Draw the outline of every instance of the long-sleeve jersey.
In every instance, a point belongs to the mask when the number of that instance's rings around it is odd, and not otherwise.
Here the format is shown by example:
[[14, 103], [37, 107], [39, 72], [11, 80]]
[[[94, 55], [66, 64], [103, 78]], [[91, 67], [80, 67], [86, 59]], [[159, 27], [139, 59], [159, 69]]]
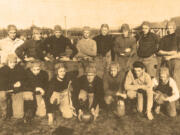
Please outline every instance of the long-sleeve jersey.
[[90, 39], [83, 39], [85, 38], [82, 39], [77, 42], [77, 46], [78, 54], [76, 54], [80, 57], [93, 57], [97, 55], [97, 49], [96, 42], [94, 40]]
[[21, 85], [18, 89], [18, 91], [22, 91], [23, 90], [25, 75], [26, 77], [26, 73], [23, 67], [19, 65], [17, 65], [12, 69], [11, 69], [7, 66], [5, 65], [4, 67], [0, 68], [0, 90], [14, 90], [15, 88], [14, 89], [14, 85], [16, 82], [20, 82], [21, 84]]
[[57, 79], [57, 76], [53, 78], [52, 79], [49, 83], [49, 87], [48, 87], [50, 91], [54, 92], [52, 91], [61, 92], [68, 88], [69, 83], [71, 79], [69, 74], [67, 72], [65, 76], [61, 81]]
[[0, 40], [0, 54], [1, 58], [0, 59], [1, 63], [5, 63], [7, 59], [8, 54], [15, 54], [15, 52], [16, 48], [23, 44], [25, 42], [23, 41], [18, 38], [17, 38], [14, 40], [13, 40], [8, 37], [7, 38], [3, 38], [5, 39]]
[[[118, 56], [122, 54], [124, 54], [124, 56], [128, 56], [127, 57], [132, 55], [136, 53], [136, 42], [135, 38], [130, 36], [126, 37], [125, 38], [122, 34], [121, 36], [119, 36], [115, 39], [115, 43], [113, 44], [115, 44], [114, 49], [116, 55]], [[128, 48], [132, 49], [130, 50], [131, 51], [127, 53], [127, 52], [124, 51]]]
[[119, 92], [123, 93], [123, 77], [121, 73], [118, 73], [117, 76], [113, 77], [109, 72], [107, 72], [104, 74], [103, 81], [105, 95], [115, 95], [115, 93], [119, 91]]
[[43, 60], [45, 56], [44, 52], [43, 54], [43, 49], [42, 45], [43, 45], [41, 40], [38, 40], [38, 41], [31, 39], [33, 40], [28, 40], [23, 44], [17, 48], [15, 52], [16, 52], [17, 56], [22, 60], [24, 60], [25, 57], [34, 57], [32, 58]]
[[138, 90], [137, 87], [138, 86], [142, 85], [146, 86], [147, 90], [151, 90], [150, 89], [152, 90], [153, 85], [150, 75], [148, 73], [144, 72], [143, 73], [140, 77], [137, 78], [133, 72], [134, 71], [129, 70], [129, 73], [128, 71], [125, 81], [125, 85], [124, 83], [125, 90], [131, 90], [129, 91], [134, 90]]
[[149, 32], [149, 33], [145, 35], [143, 33], [142, 36], [141, 35], [138, 41], [139, 45], [139, 46], [137, 50], [137, 54], [138, 56], [143, 58], [147, 58], [151, 56], [156, 53], [157, 53], [158, 49], [158, 45], [159, 43], [157, 35], [153, 33]]
[[42, 69], [38, 75], [34, 75], [30, 70], [27, 70], [26, 75], [25, 84], [24, 91], [30, 91], [35, 92], [36, 87], [39, 87], [45, 90], [47, 90], [48, 80], [48, 74], [44, 71]]
[[71, 41], [67, 38], [62, 35], [61, 34], [60, 38], [56, 38], [55, 36], [52, 36], [48, 38], [44, 41], [44, 47], [47, 53], [51, 53], [49, 54], [53, 55], [54, 58], [59, 57], [63, 55], [65, 55], [65, 53], [68, 46], [70, 50], [71, 48], [72, 52], [71, 57], [73, 57], [77, 52], [77, 50], [75, 46], [71, 44]]
[[97, 55], [99, 55], [105, 57], [108, 52], [111, 51], [111, 54], [113, 60], [114, 58], [114, 48], [113, 50], [114, 46], [114, 40], [112, 36], [110, 35], [102, 36], [104, 35], [99, 35], [93, 38], [96, 42], [97, 46]]
[[[94, 94], [94, 97], [93, 102], [91, 108], [95, 108], [97, 105], [97, 104], [101, 105], [103, 103], [104, 95], [103, 87], [103, 83], [102, 79], [100, 79], [97, 75], [94, 79], [92, 83], [89, 83], [87, 79], [86, 75], [84, 75], [79, 78], [77, 84], [78, 82], [78, 88], [80, 92], [80, 90], [84, 90], [88, 93]], [[81, 108], [80, 104], [78, 108], [80, 109]]]

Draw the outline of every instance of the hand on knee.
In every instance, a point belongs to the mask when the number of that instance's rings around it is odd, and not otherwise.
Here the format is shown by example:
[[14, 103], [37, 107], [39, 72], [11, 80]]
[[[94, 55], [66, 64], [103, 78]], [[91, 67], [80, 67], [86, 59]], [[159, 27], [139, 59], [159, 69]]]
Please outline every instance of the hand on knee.
[[105, 102], [108, 106], [109, 105], [113, 102], [113, 97], [111, 96], [106, 96], [105, 98]]
[[67, 118], [68, 119], [73, 117], [73, 112], [70, 108], [66, 108], [65, 110], [65, 108], [61, 110], [63, 118]]

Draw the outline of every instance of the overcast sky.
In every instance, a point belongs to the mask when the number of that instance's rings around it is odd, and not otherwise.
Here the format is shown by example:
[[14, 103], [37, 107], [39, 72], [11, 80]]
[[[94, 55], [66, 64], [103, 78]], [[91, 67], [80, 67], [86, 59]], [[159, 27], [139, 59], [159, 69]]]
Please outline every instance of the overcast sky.
[[20, 28], [24, 28], [32, 25], [32, 23], [38, 26], [42, 26], [53, 27], [53, 25], [58, 24], [65, 26], [64, 17], [65, 15], [67, 18], [67, 27], [81, 27], [87, 25], [94, 27], [99, 27], [103, 23], [108, 23], [112, 27], [117, 27], [124, 23], [128, 23], [132, 26], [136, 26], [145, 20], [148, 21], [162, 21], [166, 19], [170, 19], [172, 17], [176, 16], [180, 16], [180, 0], [0, 0], [0, 28], [5, 27], [9, 24], [14, 24]]

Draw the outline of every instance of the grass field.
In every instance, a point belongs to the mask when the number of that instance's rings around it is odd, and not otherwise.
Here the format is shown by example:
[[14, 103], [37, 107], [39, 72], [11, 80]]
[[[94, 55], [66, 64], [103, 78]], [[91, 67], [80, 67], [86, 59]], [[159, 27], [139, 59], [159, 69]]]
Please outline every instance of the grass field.
[[[67, 127], [73, 129], [73, 135], [180, 135], [180, 115], [175, 118], [170, 118], [164, 114], [156, 115], [154, 120], [150, 121], [144, 116], [137, 113], [129, 115], [127, 115], [121, 118], [119, 118], [112, 113], [101, 112], [100, 115], [96, 121], [92, 123], [84, 123], [80, 122], [75, 118], [66, 120], [62, 118], [59, 114], [56, 117], [56, 124], [52, 127], [48, 126], [47, 123], [47, 118], [35, 118], [31, 125], [25, 124], [20, 120], [16, 120], [12, 119], [9, 121], [0, 121], [0, 135], [52, 135], [53, 131], [57, 130], [59, 126]], [[58, 135], [67, 135], [69, 134], [64, 134], [61, 132], [59, 132]]]

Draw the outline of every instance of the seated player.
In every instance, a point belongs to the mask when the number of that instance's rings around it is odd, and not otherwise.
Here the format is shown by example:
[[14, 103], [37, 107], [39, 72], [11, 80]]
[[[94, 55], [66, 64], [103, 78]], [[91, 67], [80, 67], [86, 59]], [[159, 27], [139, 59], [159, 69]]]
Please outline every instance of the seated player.
[[153, 104], [153, 84], [151, 78], [149, 74], [145, 72], [145, 67], [143, 63], [138, 61], [137, 61], [133, 63], [133, 69], [128, 71], [127, 75], [125, 79], [125, 86], [124, 84], [125, 89], [127, 92], [128, 101], [130, 106], [132, 106], [129, 108], [134, 108], [135, 105], [136, 107], [136, 98], [137, 100], [137, 108], [138, 112], [142, 113], [143, 111], [143, 105], [144, 95], [148, 96], [147, 97], [147, 107], [146, 111], [147, 117], [149, 120], [152, 120], [153, 118], [152, 112], [151, 112]]
[[30, 69], [28, 69], [26, 75], [24, 91], [23, 95], [24, 101], [24, 120], [25, 124], [26, 122], [30, 123], [33, 118], [35, 114], [42, 117], [46, 115], [46, 110], [45, 103], [43, 97], [44, 94], [47, 88], [48, 80], [48, 75], [45, 71], [41, 70], [41, 62], [37, 60], [35, 61], [33, 61], [30, 66]]
[[77, 82], [78, 91], [77, 98], [77, 103], [76, 107], [78, 114], [78, 119], [81, 121], [84, 115], [88, 113], [92, 115], [94, 118], [95, 121], [99, 114], [99, 105], [100, 107], [102, 106], [104, 94], [103, 89], [103, 83], [102, 79], [99, 78], [96, 74], [96, 67], [93, 65], [89, 65], [91, 66], [86, 67], [86, 74], [80, 77]]
[[156, 80], [157, 83], [156, 83], [154, 87], [155, 95], [154, 99], [157, 104], [156, 109], [155, 107], [155, 111], [158, 115], [160, 112], [160, 110], [161, 106], [165, 106], [167, 112], [170, 117], [175, 117], [177, 115], [176, 108], [176, 102], [179, 98], [179, 93], [176, 82], [175, 82], [173, 78], [170, 77], [169, 70], [167, 67], [162, 67], [160, 68], [159, 77], [159, 81]]
[[123, 77], [121, 72], [120, 74], [119, 68], [119, 64], [114, 62], [110, 64], [110, 68], [109, 71], [104, 74], [103, 80], [105, 95], [105, 97], [104, 97], [106, 105], [111, 105], [114, 101], [116, 105], [117, 112], [116, 112], [118, 116], [122, 116], [125, 115], [125, 105], [124, 100], [126, 97], [125, 91], [123, 91], [123, 83], [124, 75]]
[[58, 105], [59, 107], [60, 112], [61, 112], [63, 117], [66, 118], [72, 118], [73, 116], [73, 109], [71, 99], [71, 92], [70, 94], [71, 86], [71, 79], [68, 73], [65, 72], [67, 72], [64, 63], [58, 63], [55, 65], [55, 69], [56, 75], [49, 83], [49, 90], [46, 96], [47, 98], [47, 105], [48, 121], [49, 125], [52, 125], [53, 123], [54, 118], [53, 117], [53, 112], [55, 111], [54, 109], [54, 105]]

